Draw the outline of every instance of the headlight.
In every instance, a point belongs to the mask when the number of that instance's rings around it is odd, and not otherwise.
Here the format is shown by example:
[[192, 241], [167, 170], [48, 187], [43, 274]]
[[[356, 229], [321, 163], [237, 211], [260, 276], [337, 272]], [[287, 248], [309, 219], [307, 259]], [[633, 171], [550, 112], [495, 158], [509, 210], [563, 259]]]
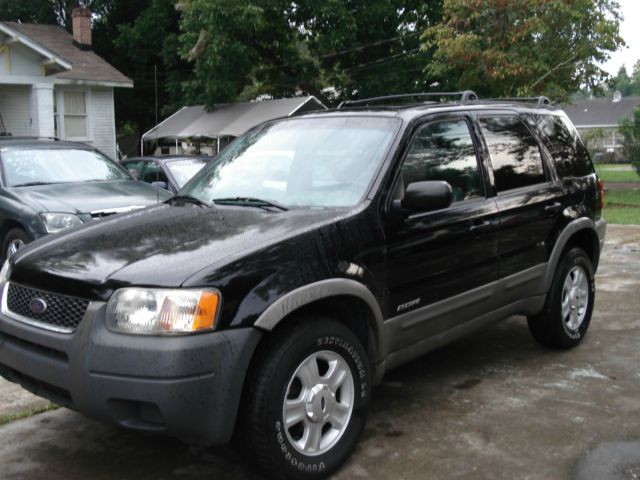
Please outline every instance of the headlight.
[[3, 265], [0, 271], [0, 283], [4, 283], [4, 282], [8, 281], [11, 273], [11, 266], [10, 261], [6, 260]]
[[70, 213], [41, 213], [40, 215], [43, 222], [48, 233], [55, 233], [65, 229], [79, 225], [83, 223], [81, 219], [75, 215]]
[[214, 328], [220, 302], [220, 294], [217, 290], [159, 289], [125, 288], [116, 291], [109, 300], [107, 305], [106, 324], [110, 330], [120, 332], [134, 334], [164, 334], [187, 333], [209, 330]]

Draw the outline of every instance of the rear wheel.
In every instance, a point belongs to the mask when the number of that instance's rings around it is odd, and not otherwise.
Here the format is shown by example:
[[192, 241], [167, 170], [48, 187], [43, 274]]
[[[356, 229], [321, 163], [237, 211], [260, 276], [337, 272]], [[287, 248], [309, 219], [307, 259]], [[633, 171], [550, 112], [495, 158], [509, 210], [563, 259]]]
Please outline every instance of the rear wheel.
[[20, 228], [14, 228], [9, 230], [5, 236], [3, 243], [2, 252], [2, 261], [8, 259], [27, 243], [31, 240], [29, 238], [26, 233]]
[[543, 345], [555, 348], [571, 348], [577, 345], [585, 335], [589, 326], [594, 304], [595, 292], [595, 282], [592, 264], [587, 254], [581, 248], [572, 248], [561, 259], [558, 266], [542, 313], [528, 319], [529, 328], [534, 338]]
[[365, 408], [370, 397], [371, 373], [368, 358], [360, 342], [350, 330], [338, 322], [327, 318], [313, 317], [298, 320], [289, 331], [274, 335], [257, 360], [248, 379], [241, 419], [243, 429], [242, 437], [250, 455], [262, 472], [273, 478], [315, 479], [324, 477], [335, 471], [349, 456], [365, 423]]

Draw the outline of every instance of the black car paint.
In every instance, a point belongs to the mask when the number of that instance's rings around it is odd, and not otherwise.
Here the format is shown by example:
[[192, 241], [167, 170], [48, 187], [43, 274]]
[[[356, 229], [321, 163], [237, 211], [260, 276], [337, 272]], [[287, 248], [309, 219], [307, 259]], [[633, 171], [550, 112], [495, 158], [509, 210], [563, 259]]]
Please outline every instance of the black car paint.
[[[600, 207], [596, 204], [597, 178], [595, 173], [582, 178], [559, 179], [550, 174], [547, 184], [496, 194], [489, 155], [474, 114], [479, 107], [460, 108], [439, 107], [437, 115], [417, 110], [375, 113], [396, 116], [404, 121], [365, 198], [358, 206], [348, 209], [293, 209], [286, 212], [239, 206], [201, 206], [183, 203], [167, 204], [106, 219], [94, 225], [65, 232], [27, 246], [12, 259], [12, 282], [95, 300], [101, 309], [115, 289], [128, 286], [167, 287], [193, 287], [212, 286], [222, 291], [223, 303], [217, 332], [257, 332], [252, 327], [264, 312], [296, 289], [329, 279], [350, 279], [365, 287], [372, 295], [387, 326], [401, 316], [505, 277], [513, 271], [526, 270], [531, 264], [548, 262], [563, 231], [577, 219], [600, 219]], [[485, 184], [485, 198], [454, 204], [448, 209], [412, 214], [393, 212], [392, 199], [400, 164], [416, 129], [425, 121], [450, 115], [462, 115], [470, 122]], [[177, 342], [194, 343], [199, 336], [145, 339], [139, 344], [127, 335], [113, 334], [107, 338], [124, 358], [135, 358], [137, 348], [161, 351], [164, 344], [174, 349]], [[396, 350], [421, 340], [413, 331], [436, 333], [455, 326], [445, 321], [408, 331], [388, 348]], [[537, 270], [534, 279], [517, 284], [504, 295], [544, 295]], [[510, 302], [509, 298], [488, 297], [473, 307], [478, 315]], [[102, 331], [99, 314], [83, 338], [78, 340], [86, 349], [91, 343], [91, 336]], [[113, 420], [116, 410], [109, 410], [101, 396], [93, 402], [101, 417]], [[27, 335], [11, 322], [3, 324], [0, 317], [0, 341], [4, 332], [14, 336]], [[223, 441], [231, 434], [227, 431], [203, 433], [205, 441]], [[43, 344], [53, 349], [55, 336], [30, 332], [36, 339], [39, 334]], [[258, 339], [253, 337], [235, 345], [250, 352]], [[175, 434], [188, 436], [176, 420], [168, 425]], [[236, 377], [244, 379], [245, 370], [230, 362], [226, 368], [238, 368]], [[115, 419], [118, 423], [143, 430], [146, 426], [126, 424], [130, 420]], [[234, 418], [237, 404], [223, 412]], [[236, 390], [227, 403], [238, 400], [240, 393]], [[544, 162], [552, 162], [548, 152], [543, 152]], [[530, 127], [531, 133], [540, 141], [540, 133]], [[339, 112], [351, 116], [373, 114]], [[81, 348], [75, 345], [62, 348], [70, 350]], [[548, 172], [553, 172], [553, 164], [547, 163]]]

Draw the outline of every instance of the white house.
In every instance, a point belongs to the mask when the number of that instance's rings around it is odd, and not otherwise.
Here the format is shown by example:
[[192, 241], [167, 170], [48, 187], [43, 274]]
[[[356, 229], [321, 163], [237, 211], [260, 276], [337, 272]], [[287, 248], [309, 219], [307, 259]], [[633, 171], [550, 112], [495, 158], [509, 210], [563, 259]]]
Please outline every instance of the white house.
[[73, 10], [73, 36], [59, 26], [8, 22], [0, 22], [0, 121], [0, 132], [20, 136], [58, 137], [62, 139], [81, 141], [93, 146], [112, 158], [116, 158], [116, 139], [113, 88], [133, 88], [133, 82], [91, 50], [91, 15], [88, 9], [78, 8]]

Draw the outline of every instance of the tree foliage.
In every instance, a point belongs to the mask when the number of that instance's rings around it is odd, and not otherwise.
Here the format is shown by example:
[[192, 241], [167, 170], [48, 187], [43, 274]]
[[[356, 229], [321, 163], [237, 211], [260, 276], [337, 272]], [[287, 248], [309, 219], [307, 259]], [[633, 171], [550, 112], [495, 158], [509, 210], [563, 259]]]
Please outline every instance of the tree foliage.
[[623, 65], [615, 76], [610, 80], [610, 89], [607, 93], [611, 94], [615, 91], [619, 91], [624, 96], [640, 95], [640, 59], [634, 65], [633, 70], [631, 75], [628, 74], [625, 66]]
[[629, 160], [632, 164], [637, 174], [640, 176], [640, 107], [635, 109], [633, 119], [624, 119], [620, 120], [619, 130], [623, 137], [623, 153], [625, 160]]
[[291, 94], [299, 89], [321, 96], [320, 91], [323, 87], [332, 87], [342, 99], [355, 97], [421, 90], [430, 82], [421, 73], [430, 55], [420, 50], [419, 32], [440, 16], [440, 1], [396, 0], [309, 0], [297, 3], [286, 0], [231, 2], [223, 0], [193, 0], [182, 5], [182, 56], [194, 62], [195, 77], [186, 87], [187, 98], [201, 98], [208, 104], [264, 94], [278, 96]]
[[426, 68], [427, 74], [439, 76], [443, 84], [452, 89], [472, 89], [484, 96], [546, 95], [558, 100], [564, 100], [584, 84], [593, 87], [606, 79], [606, 73], [597, 64], [608, 59], [609, 54], [625, 43], [619, 35], [619, 5], [613, 0], [444, 0], [444, 18], [440, 24], [427, 28], [423, 36], [425, 49], [433, 49], [434, 59]]
[[116, 89], [116, 99], [118, 106], [118, 119], [132, 121], [143, 131], [156, 124], [156, 93], [158, 100], [158, 114], [161, 118], [185, 105], [182, 95], [182, 82], [191, 75], [191, 69], [178, 55], [179, 14], [175, 9], [174, 0], [130, 0], [126, 2], [117, 2], [109, 15], [94, 23], [95, 38], [94, 47], [97, 52], [134, 81], [134, 89]]

